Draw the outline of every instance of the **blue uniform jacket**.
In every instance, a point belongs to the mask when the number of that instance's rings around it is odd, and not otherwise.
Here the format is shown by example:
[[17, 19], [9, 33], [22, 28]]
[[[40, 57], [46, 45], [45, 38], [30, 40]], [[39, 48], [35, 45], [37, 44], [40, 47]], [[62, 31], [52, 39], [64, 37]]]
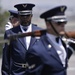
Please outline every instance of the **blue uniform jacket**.
[[65, 63], [66, 63], [65, 67], [63, 67], [63, 65], [54, 47], [48, 39], [47, 36], [43, 35], [40, 39], [39, 41], [35, 42], [34, 46], [27, 52], [27, 61], [29, 65], [28, 70], [29, 68], [28, 75], [66, 75], [66, 72], [68, 64], [67, 65], [68, 61], [68, 57], [69, 57], [72, 55], [68, 53], [68, 49], [63, 41], [62, 40], [63, 45], [65, 48], [67, 55]]
[[[14, 75], [26, 75], [26, 64], [27, 66], [26, 61], [26, 55], [27, 51], [26, 46], [24, 40], [24, 38], [18, 38], [15, 40], [11, 40], [9, 44], [7, 43], [6, 42], [3, 49], [2, 64], [2, 75], [11, 75], [9, 74]], [[8, 37], [8, 35], [12, 35], [17, 34], [22, 32], [20, 28], [20, 26], [18, 26], [16, 27], [6, 31], [4, 37], [4, 39], [7, 39]], [[29, 48], [29, 50], [31, 46], [32, 48], [32, 46], [36, 40], [36, 39], [37, 38], [33, 37], [32, 36]], [[38, 27], [37, 26], [32, 24], [32, 31], [39, 30], [42, 28]]]

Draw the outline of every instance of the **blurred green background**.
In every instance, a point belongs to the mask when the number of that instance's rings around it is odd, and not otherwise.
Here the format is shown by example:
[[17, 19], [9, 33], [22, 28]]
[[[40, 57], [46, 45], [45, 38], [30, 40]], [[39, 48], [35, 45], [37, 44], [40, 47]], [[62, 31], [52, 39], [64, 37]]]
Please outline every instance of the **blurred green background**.
[[[5, 25], [8, 19], [9, 14], [5, 9], [4, 11], [0, 5], [0, 39], [2, 42], [3, 38], [3, 36], [5, 31], [4, 27], [5, 29]], [[0, 57], [1, 57], [3, 45], [4, 44], [0, 43]]]
[[[2, 51], [3, 45], [4, 44], [0, 43], [0, 59], [2, 55]], [[0, 40], [4, 39], [2, 38], [4, 37], [0, 37]]]

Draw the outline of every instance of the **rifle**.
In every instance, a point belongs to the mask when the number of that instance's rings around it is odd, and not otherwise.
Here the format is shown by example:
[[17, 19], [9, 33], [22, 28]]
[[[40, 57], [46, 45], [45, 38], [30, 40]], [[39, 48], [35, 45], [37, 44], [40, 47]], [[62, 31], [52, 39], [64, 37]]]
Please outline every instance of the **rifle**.
[[[41, 30], [37, 30], [33, 32], [23, 33], [16, 34], [12, 35], [8, 35], [8, 39], [4, 40], [5, 41], [0, 41], [0, 43], [10, 42], [8, 41], [12, 40], [15, 40], [16, 38], [20, 38], [28, 36], [32, 36], [33, 37], [38, 36], [36, 37], [41, 36], [47, 32], [47, 30], [45, 29]], [[71, 38], [75, 39], [75, 31], [70, 31], [66, 32], [63, 32], [59, 34], [67, 38]]]
[[[36, 37], [34, 36], [38, 37], [36, 36], [41, 36], [47, 32], [47, 30], [45, 29], [41, 30], [37, 30], [33, 32], [23, 33], [21, 33], [13, 35], [9, 35], [8, 38], [8, 39], [12, 40], [16, 38], [20, 38], [28, 36]], [[75, 31], [65, 31], [67, 32], [62, 32], [58, 35], [64, 36], [66, 38], [71, 38], [75, 39]]]
[[8, 39], [2, 40], [0, 40], [0, 43], [10, 43], [10, 41], [16, 40], [18, 38], [22, 38], [27, 36], [31, 36], [33, 37], [37, 36], [36, 37], [41, 36], [46, 33], [47, 30], [45, 29], [41, 30], [37, 30], [33, 32], [21, 33], [16, 34], [12, 35], [8, 35]]
[[67, 38], [71, 38], [75, 39], [75, 31], [68, 31], [64, 33], [64, 36]]
[[47, 30], [45, 29], [43, 30], [37, 30], [33, 32], [23, 33], [16, 34], [12, 35], [8, 35], [8, 39], [12, 40], [18, 38], [27, 37], [25, 36], [30, 36], [34, 37], [37, 36], [41, 36], [46, 33]]

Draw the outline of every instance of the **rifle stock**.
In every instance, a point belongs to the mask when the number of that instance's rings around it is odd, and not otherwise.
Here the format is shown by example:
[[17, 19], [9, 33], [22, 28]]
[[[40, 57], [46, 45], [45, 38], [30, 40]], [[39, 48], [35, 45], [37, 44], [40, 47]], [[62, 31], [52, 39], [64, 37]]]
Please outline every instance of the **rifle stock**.
[[37, 36], [41, 36], [46, 33], [46, 29], [42, 30], [37, 30], [33, 32], [23, 33], [16, 34], [12, 35], [8, 35], [8, 39], [12, 40], [18, 38], [27, 37], [25, 36], [30, 36], [34, 37]]
[[8, 43], [9, 45], [10, 41], [16, 40], [16, 38], [22, 38], [28, 36], [32, 36], [33, 37], [38, 36], [36, 37], [41, 36], [46, 33], [46, 29], [43, 30], [37, 30], [33, 32], [23, 33], [16, 34], [12, 35], [8, 35], [8, 39], [2, 40], [0, 40], [0, 43]]
[[71, 38], [75, 39], [75, 31], [67, 31], [69, 32], [65, 32], [64, 36], [67, 38]]

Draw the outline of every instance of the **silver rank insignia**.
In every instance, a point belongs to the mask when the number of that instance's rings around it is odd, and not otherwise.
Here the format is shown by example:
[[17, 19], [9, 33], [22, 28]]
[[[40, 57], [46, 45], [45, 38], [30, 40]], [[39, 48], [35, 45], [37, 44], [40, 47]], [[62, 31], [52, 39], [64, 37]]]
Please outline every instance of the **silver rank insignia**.
[[27, 68], [31, 69], [35, 68], [35, 64], [33, 64]]

